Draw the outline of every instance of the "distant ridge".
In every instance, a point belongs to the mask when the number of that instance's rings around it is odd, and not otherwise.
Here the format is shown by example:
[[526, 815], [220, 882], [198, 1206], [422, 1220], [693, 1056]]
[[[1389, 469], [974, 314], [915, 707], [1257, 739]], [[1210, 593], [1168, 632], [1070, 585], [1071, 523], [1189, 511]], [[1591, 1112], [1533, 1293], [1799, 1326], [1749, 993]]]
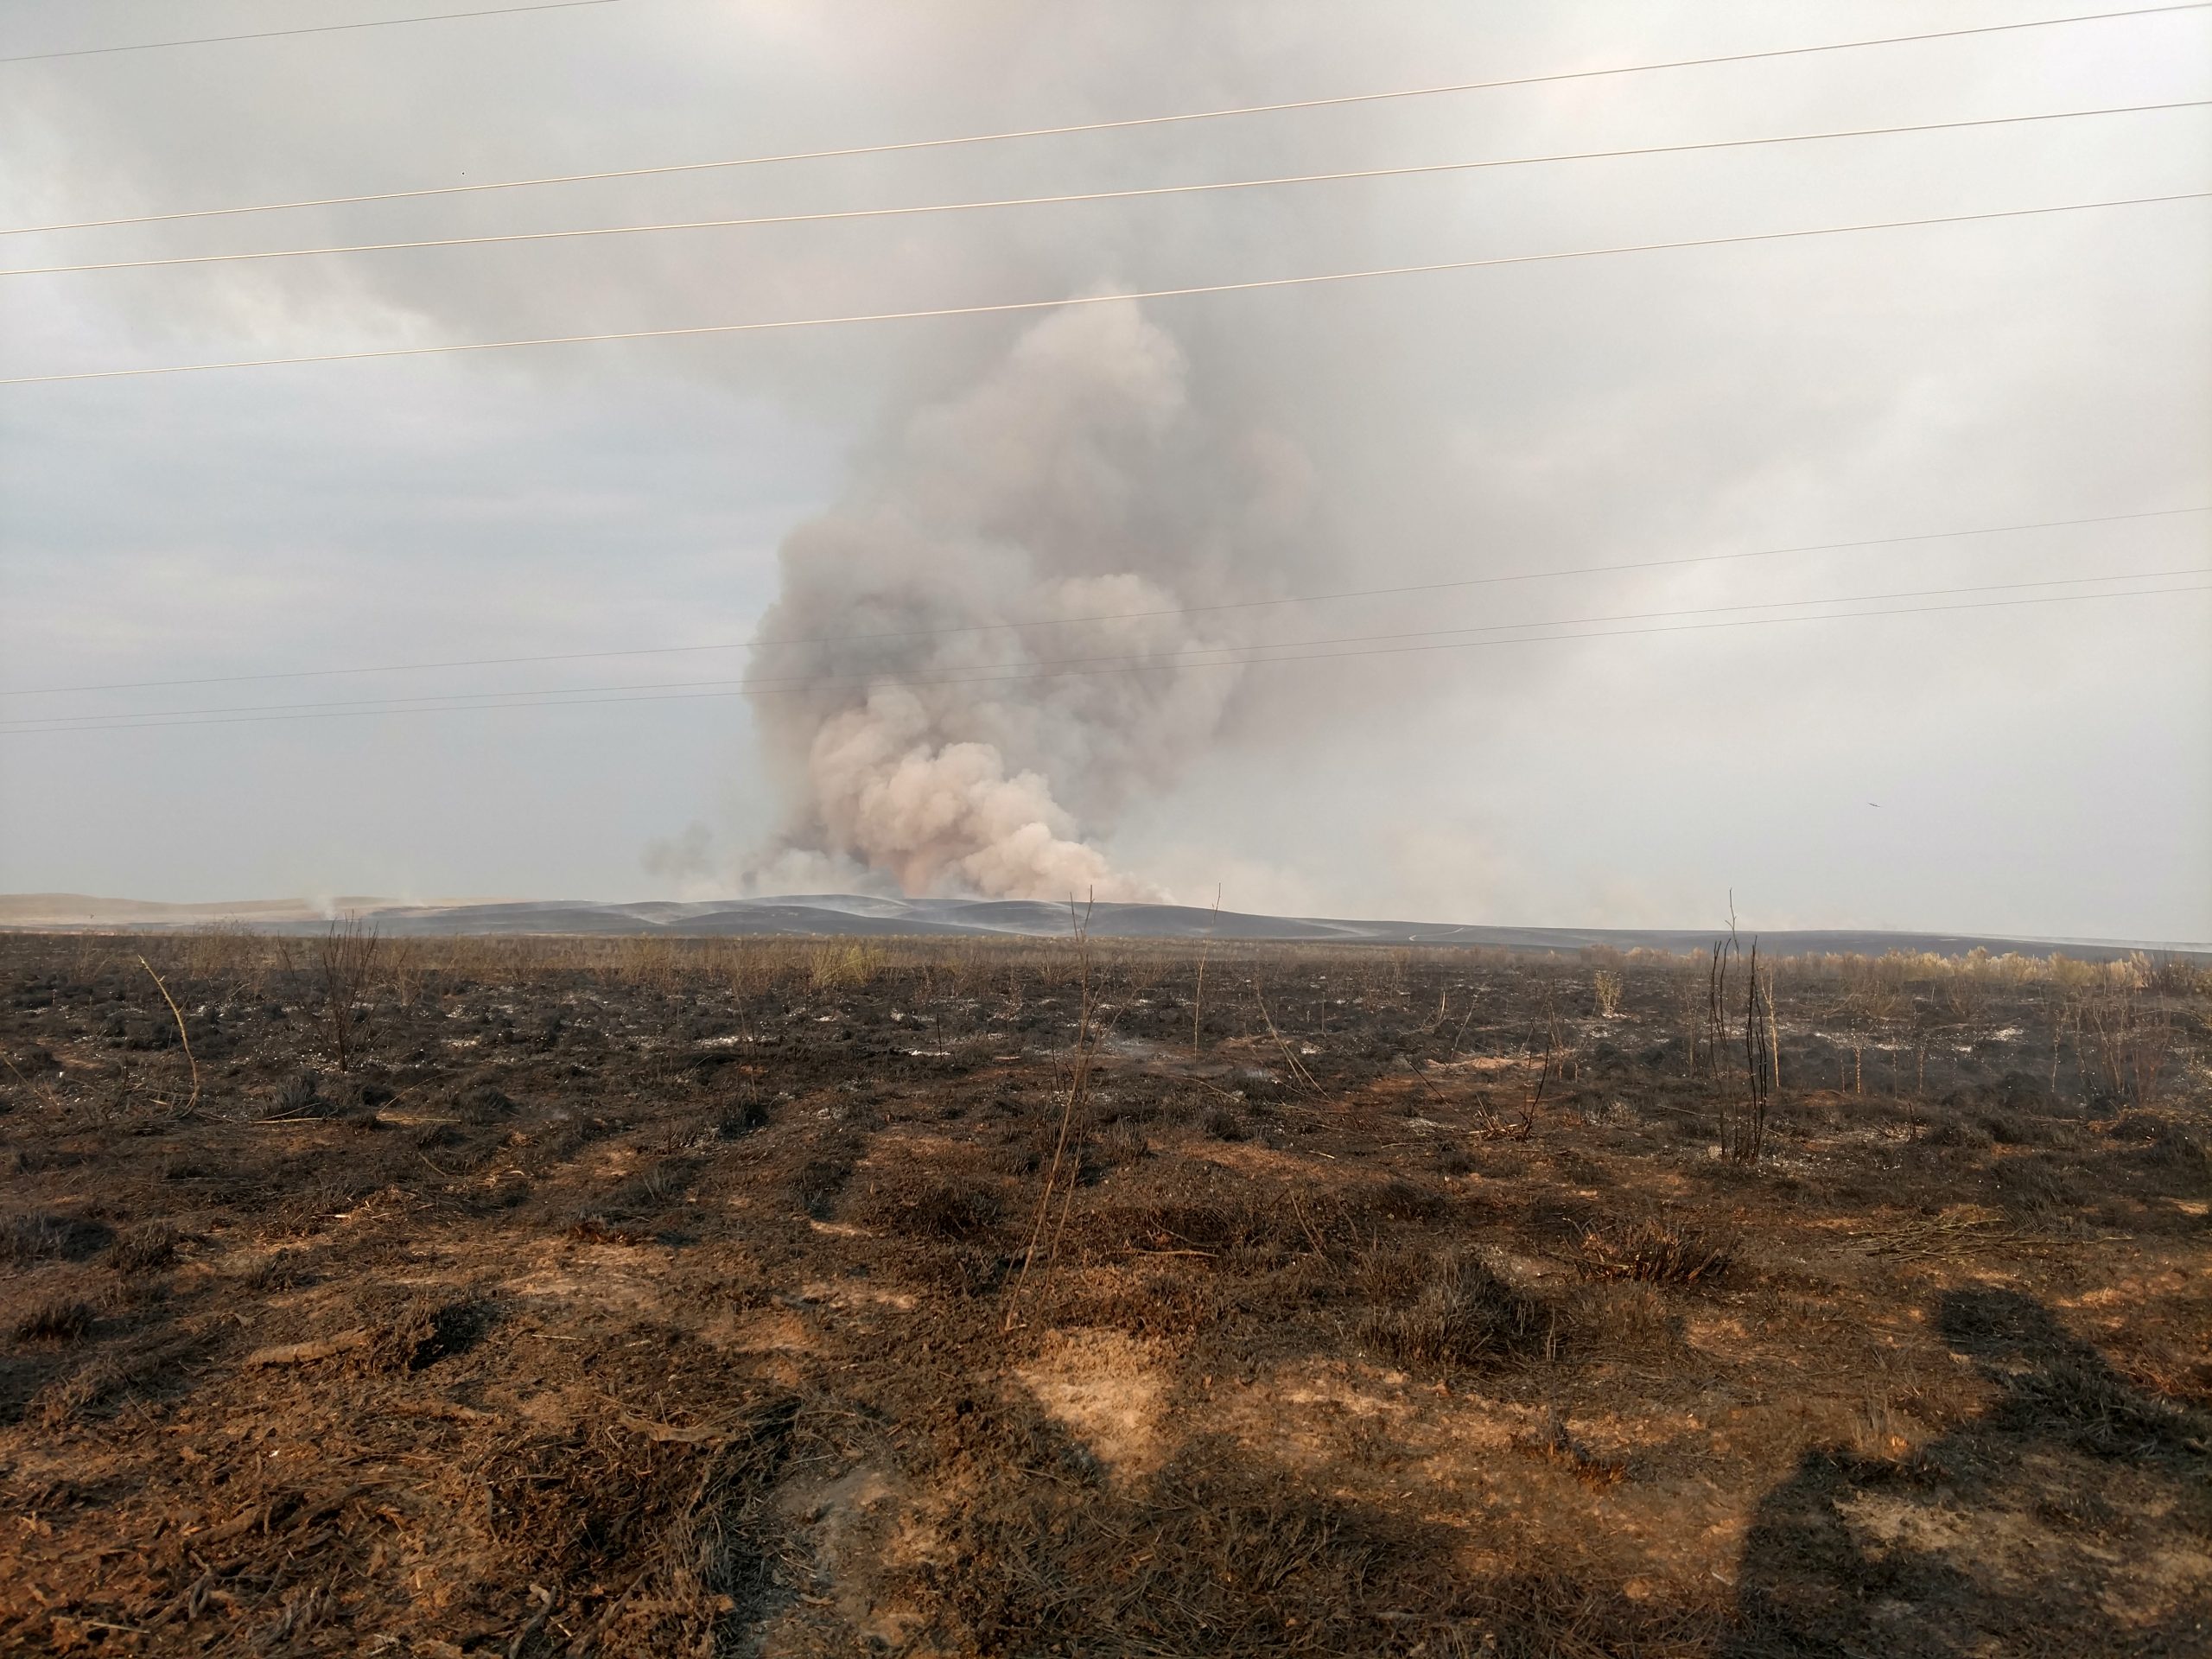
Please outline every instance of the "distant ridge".
[[[0, 929], [52, 931], [174, 930], [227, 921], [269, 932], [314, 931], [336, 913], [359, 913], [389, 936], [657, 934], [687, 937], [1058, 937], [1070, 929], [1068, 906], [1036, 901], [892, 898], [852, 894], [817, 894], [689, 902], [466, 901], [404, 906], [372, 897], [175, 905], [68, 894], [0, 895]], [[1680, 952], [1706, 949], [1722, 929], [1551, 928], [1272, 916], [1171, 905], [1101, 903], [1090, 913], [1090, 931], [1100, 938], [1197, 940], [1209, 934], [1225, 941], [1484, 947], [1570, 953], [1594, 946]], [[2212, 946], [2193, 943], [2016, 938], [1874, 930], [1777, 930], [1758, 934], [1763, 950], [1778, 955], [1917, 951], [1958, 957], [1974, 950], [2104, 959], [2138, 950], [2207, 952]]]

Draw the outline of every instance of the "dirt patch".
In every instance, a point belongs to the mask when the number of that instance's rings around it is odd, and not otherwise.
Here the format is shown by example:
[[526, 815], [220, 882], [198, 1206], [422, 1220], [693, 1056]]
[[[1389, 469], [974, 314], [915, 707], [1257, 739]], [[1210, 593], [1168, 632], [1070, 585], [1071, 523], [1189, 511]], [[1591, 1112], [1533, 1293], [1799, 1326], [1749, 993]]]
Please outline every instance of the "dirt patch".
[[1161, 1419], [1166, 1389], [1160, 1345], [1114, 1330], [1081, 1329], [1048, 1333], [1039, 1357], [1014, 1372], [1047, 1412], [1117, 1475], [1141, 1474], [1157, 1466], [1166, 1443]]

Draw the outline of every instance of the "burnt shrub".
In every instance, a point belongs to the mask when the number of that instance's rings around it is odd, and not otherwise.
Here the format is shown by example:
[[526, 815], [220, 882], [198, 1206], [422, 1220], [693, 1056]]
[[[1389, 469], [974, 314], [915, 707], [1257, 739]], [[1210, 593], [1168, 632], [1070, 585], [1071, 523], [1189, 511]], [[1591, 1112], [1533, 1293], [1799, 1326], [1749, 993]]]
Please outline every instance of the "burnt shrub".
[[698, 1166], [693, 1160], [669, 1156], [647, 1164], [605, 1196], [595, 1212], [610, 1220], [633, 1220], [652, 1217], [680, 1200], [696, 1175]]
[[855, 1149], [842, 1145], [825, 1147], [804, 1162], [791, 1177], [791, 1189], [804, 1211], [815, 1219], [827, 1219], [830, 1208], [852, 1178], [857, 1160]]
[[2080, 1170], [2049, 1154], [2035, 1153], [2002, 1158], [1989, 1170], [1988, 1185], [1998, 1204], [2010, 1213], [2031, 1217], [2050, 1217], [2082, 1211], [2089, 1201]]
[[1147, 1137], [1139, 1123], [1128, 1118], [1119, 1118], [1106, 1126], [1091, 1138], [1091, 1146], [1098, 1161], [1109, 1167], [1135, 1162], [1149, 1155], [1151, 1148]]
[[1577, 1268], [1588, 1277], [1622, 1280], [1682, 1287], [1713, 1283], [1724, 1276], [1735, 1261], [1735, 1242], [1704, 1231], [1677, 1218], [1649, 1217], [1620, 1224], [1587, 1227], [1580, 1240]]
[[715, 1132], [720, 1139], [737, 1140], [769, 1122], [767, 1105], [757, 1099], [748, 1099], [732, 1103], [723, 1108], [715, 1121]]
[[503, 1091], [489, 1083], [480, 1083], [464, 1089], [455, 1098], [454, 1108], [464, 1122], [480, 1126], [499, 1122], [513, 1115], [516, 1103]]
[[1470, 1256], [1447, 1254], [1433, 1258], [1405, 1300], [1370, 1309], [1356, 1332], [1361, 1344], [1383, 1358], [1409, 1368], [1443, 1370], [1483, 1366], [1544, 1352], [1550, 1344], [1553, 1324], [1548, 1309], [1539, 1301], [1510, 1285], [1484, 1263]]
[[493, 1324], [493, 1311], [488, 1304], [472, 1300], [446, 1300], [419, 1295], [397, 1306], [386, 1304], [371, 1325], [369, 1342], [355, 1353], [356, 1366], [365, 1372], [386, 1374], [418, 1371], [471, 1349]]
[[271, 1109], [271, 1116], [296, 1116], [313, 1115], [323, 1107], [319, 1075], [313, 1069], [303, 1069], [289, 1077], [280, 1087]]
[[878, 1178], [847, 1207], [850, 1217], [865, 1224], [928, 1238], [968, 1241], [991, 1236], [1002, 1217], [1002, 1207], [997, 1192], [973, 1182], [915, 1173]]
[[1203, 1133], [1214, 1139], [1228, 1142], [1242, 1141], [1247, 1138], [1249, 1132], [1243, 1121], [1236, 1113], [1220, 1104], [1211, 1104], [1201, 1110], [1197, 1118], [1197, 1125]]

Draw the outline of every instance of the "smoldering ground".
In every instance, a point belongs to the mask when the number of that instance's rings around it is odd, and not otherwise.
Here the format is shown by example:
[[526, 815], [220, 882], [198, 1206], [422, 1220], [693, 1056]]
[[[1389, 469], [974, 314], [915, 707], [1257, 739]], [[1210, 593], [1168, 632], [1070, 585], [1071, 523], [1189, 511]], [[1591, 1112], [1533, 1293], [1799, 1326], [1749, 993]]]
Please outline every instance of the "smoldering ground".
[[217, 930], [182, 936], [0, 936], [0, 1651], [226, 1655], [1127, 1654], [1781, 1659], [1786, 1654], [2200, 1653], [2212, 1567], [2205, 1119], [2212, 989], [2197, 963], [1791, 958], [1772, 980], [1783, 1081], [1756, 1162], [1711, 1155], [1745, 1084], [1740, 1020], [1714, 1030], [1706, 959], [1121, 942], [470, 938], [383, 943], [349, 983], [353, 1039], [341, 1070], [318, 944]]

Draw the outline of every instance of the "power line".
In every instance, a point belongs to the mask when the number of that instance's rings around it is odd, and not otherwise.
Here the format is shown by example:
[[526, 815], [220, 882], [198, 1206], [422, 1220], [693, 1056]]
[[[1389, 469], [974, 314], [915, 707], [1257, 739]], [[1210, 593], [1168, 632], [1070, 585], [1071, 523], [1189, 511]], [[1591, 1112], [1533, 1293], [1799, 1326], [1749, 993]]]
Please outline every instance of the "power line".
[[2173, 508], [1982, 526], [1878, 537], [1482, 575], [1421, 583], [1065, 617], [1041, 617], [950, 626], [757, 639], [746, 641], [509, 656], [313, 670], [0, 690], [0, 696], [55, 696], [117, 690], [252, 683], [800, 646], [855, 644], [997, 632], [1042, 626], [1058, 626], [1209, 614], [1256, 608], [1421, 594], [1500, 584], [1904, 544], [1944, 539], [2158, 519], [2212, 512], [2212, 505]]
[[675, 175], [1102, 132], [1577, 81], [1616, 76], [1790, 58], [1870, 48], [1955, 39], [2212, 9], [2212, 0], [2190, 0], [2177, 3], [1686, 59], [1267, 103], [1152, 116], [697, 162], [124, 216], [0, 228], [0, 236], [96, 228]]
[[753, 321], [616, 331], [432, 346], [406, 346], [3, 378], [0, 386], [120, 379], [223, 371], [492, 352], [557, 346], [790, 331], [805, 328], [1055, 310], [1083, 306], [1316, 286], [1376, 278], [1451, 272], [1619, 255], [1787, 241], [1818, 237], [1955, 224], [1993, 222], [2093, 210], [2199, 200], [2212, 195], [2212, 189], [2156, 195], [1782, 231], [1423, 264], [1055, 298]]
[[[1402, 655], [1522, 645], [1906, 615], [2212, 592], [2212, 582], [2104, 594], [2050, 595], [1789, 617], [1759, 618], [1492, 639], [1400, 645], [1173, 665], [1159, 664], [1052, 671], [1047, 672], [929, 681], [924, 683], [1011, 683], [1123, 674], [1185, 671], [1189, 668], [1243, 667], [1279, 663]], [[53, 727], [0, 729], [0, 737], [57, 733], [72, 735], [98, 730], [164, 729], [175, 725], [226, 725], [413, 714], [474, 712], [503, 709], [562, 708], [620, 703], [692, 701], [783, 692], [732, 690], [570, 699], [558, 702], [480, 703], [437, 708], [397, 708], [235, 716], [188, 721], [137, 721], [101, 727]]]
[[0, 269], [0, 277], [59, 275], [602, 238], [696, 230], [741, 228], [953, 213], [975, 211], [1132, 200], [1313, 184], [1436, 175], [1575, 162], [1704, 152], [1872, 137], [1929, 133], [2128, 114], [2205, 108], [2212, 98], [2132, 105], [1512, 157], [1427, 163], [1138, 188], [887, 207], [216, 253]]
[[[730, 693], [796, 695], [821, 689], [894, 683], [912, 685], [995, 683], [1001, 671], [1015, 671], [1009, 678], [1028, 677], [1033, 670], [1088, 669], [1116, 664], [1132, 668], [1171, 669], [1370, 654], [1363, 647], [1465, 636], [1735, 614], [1745, 611], [1868, 603], [2103, 583], [2151, 582], [2186, 575], [2212, 575], [2212, 565], [2139, 572], [1711, 606], [1369, 634], [1340, 635], [1244, 645], [1196, 645], [1169, 652], [1122, 652], [972, 665], [956, 672], [890, 674], [884, 671], [758, 676], [721, 680], [555, 688], [285, 704], [251, 704], [24, 718], [0, 723], [0, 731], [117, 729], [118, 722], [164, 726], [228, 723], [205, 716], [294, 714], [301, 711], [350, 713], [459, 711], [475, 707], [554, 706], [610, 700], [616, 694], [728, 689]], [[2126, 596], [2093, 594], [2057, 596], [2075, 598]]]
[[221, 35], [124, 44], [0, 56], [0, 65], [210, 44], [225, 43], [512, 15], [616, 3], [618, 0], [542, 0], [535, 3], [397, 18], [301, 27]]

